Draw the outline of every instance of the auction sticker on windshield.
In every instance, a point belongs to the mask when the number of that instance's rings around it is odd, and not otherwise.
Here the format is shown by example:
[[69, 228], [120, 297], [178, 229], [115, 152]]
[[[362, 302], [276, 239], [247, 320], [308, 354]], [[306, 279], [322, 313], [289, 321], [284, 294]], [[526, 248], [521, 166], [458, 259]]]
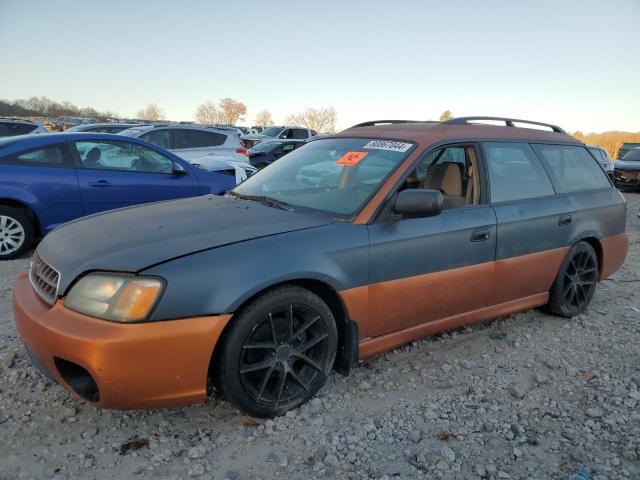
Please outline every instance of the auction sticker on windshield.
[[335, 162], [339, 165], [351, 166], [355, 165], [361, 161], [366, 155], [367, 157], [368, 152], [351, 151], [346, 153]]
[[396, 141], [384, 140], [373, 140], [366, 144], [363, 148], [368, 149], [386, 150], [389, 151], [401, 152], [403, 153], [407, 151], [412, 145], [411, 143], [400, 142]]

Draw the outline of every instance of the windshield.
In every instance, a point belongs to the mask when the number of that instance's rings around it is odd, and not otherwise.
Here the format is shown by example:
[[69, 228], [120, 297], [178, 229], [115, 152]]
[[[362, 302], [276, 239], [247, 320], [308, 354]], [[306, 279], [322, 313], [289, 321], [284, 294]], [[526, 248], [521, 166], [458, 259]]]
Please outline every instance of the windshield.
[[261, 134], [267, 136], [274, 137], [278, 135], [282, 130], [282, 127], [269, 127], [262, 130]]
[[631, 150], [621, 158], [621, 160], [628, 161], [640, 161], [640, 148], [634, 148]]
[[251, 152], [270, 152], [279, 146], [281, 144], [278, 142], [270, 141], [266, 141], [255, 145], [251, 148]]
[[286, 205], [294, 210], [311, 209], [347, 219], [354, 215], [363, 207], [384, 181], [409, 154], [415, 144], [388, 140], [379, 140], [348, 138], [317, 140], [301, 147], [254, 175], [233, 190], [233, 195], [256, 198], [264, 198]]

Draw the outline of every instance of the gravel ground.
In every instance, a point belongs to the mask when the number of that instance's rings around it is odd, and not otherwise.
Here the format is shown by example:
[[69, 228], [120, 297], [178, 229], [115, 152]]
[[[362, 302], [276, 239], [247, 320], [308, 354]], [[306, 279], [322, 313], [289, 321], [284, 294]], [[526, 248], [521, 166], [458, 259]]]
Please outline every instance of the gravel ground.
[[570, 321], [533, 311], [426, 339], [361, 363], [348, 379], [334, 374], [315, 400], [284, 416], [267, 422], [243, 416], [228, 404], [215, 398], [194, 407], [141, 412], [100, 410], [69, 395], [64, 389], [44, 379], [29, 363], [16, 332], [11, 311], [10, 289], [15, 276], [28, 265], [28, 259], [0, 263], [0, 479], [200, 478], [204, 479], [341, 478], [544, 479], [568, 479], [586, 467], [579, 479], [640, 479], [640, 245], [639, 194], [628, 194], [630, 250], [622, 270], [600, 284], [589, 312]]

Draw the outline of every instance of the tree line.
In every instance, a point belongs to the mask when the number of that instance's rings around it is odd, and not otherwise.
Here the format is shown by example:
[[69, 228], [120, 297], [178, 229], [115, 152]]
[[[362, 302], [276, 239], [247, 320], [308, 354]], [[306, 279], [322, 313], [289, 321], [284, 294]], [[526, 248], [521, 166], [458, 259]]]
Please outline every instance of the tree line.
[[44, 96], [35, 96], [25, 99], [19, 99], [12, 101], [4, 99], [0, 100], [0, 116], [13, 117], [11, 116], [32, 117], [56, 117], [71, 116], [97, 118], [114, 118], [118, 116], [115, 112], [107, 111], [99, 111], [91, 107], [87, 107], [81, 108], [68, 101], [58, 102], [52, 100]]

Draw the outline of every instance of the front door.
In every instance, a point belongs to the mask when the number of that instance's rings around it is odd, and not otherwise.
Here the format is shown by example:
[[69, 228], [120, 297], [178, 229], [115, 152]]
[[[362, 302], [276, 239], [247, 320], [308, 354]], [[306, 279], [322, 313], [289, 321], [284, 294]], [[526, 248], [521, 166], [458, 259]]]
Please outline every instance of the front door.
[[85, 140], [73, 142], [77, 153], [79, 187], [85, 214], [92, 214], [107, 210], [145, 203], [194, 196], [198, 194], [198, 183], [194, 175], [188, 171], [175, 172], [173, 160], [148, 147], [133, 142], [104, 140]]
[[400, 188], [436, 188], [443, 193], [444, 209], [440, 215], [428, 218], [398, 218], [390, 212], [384, 212], [378, 222], [369, 226], [371, 247], [370, 252], [369, 289], [370, 315], [364, 335], [372, 337], [439, 319], [443, 319], [491, 305], [494, 297], [492, 284], [496, 243], [496, 219], [492, 208], [485, 200], [478, 171], [478, 146], [459, 144], [440, 148], [424, 157]]

